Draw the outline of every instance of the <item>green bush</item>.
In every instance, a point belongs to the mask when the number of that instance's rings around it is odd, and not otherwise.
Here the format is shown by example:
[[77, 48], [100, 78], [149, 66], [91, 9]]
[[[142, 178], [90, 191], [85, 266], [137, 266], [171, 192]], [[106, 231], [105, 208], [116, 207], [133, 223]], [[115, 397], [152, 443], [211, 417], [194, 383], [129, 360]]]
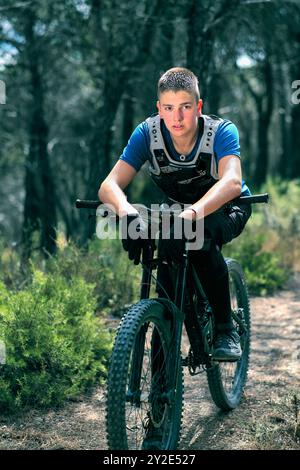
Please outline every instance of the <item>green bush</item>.
[[70, 280], [75, 276], [81, 276], [86, 282], [94, 285], [94, 293], [96, 300], [96, 309], [101, 315], [112, 314], [120, 317], [124, 310], [124, 306], [138, 300], [141, 271], [140, 266], [136, 266], [128, 260], [127, 254], [125, 253], [119, 240], [103, 240], [93, 239], [86, 248], [80, 248], [72, 242], [67, 243], [59, 232], [58, 237], [58, 249], [56, 255], [46, 261], [40, 256], [35, 255], [34, 261], [29, 264], [29, 268], [23, 265], [21, 270], [20, 256], [16, 250], [0, 242], [0, 278], [8, 288], [17, 290], [22, 289], [31, 282], [31, 273], [30, 266], [33, 265], [46, 272], [63, 277]]
[[0, 412], [7, 412], [30, 406], [46, 407], [60, 405], [67, 399], [73, 399], [105, 376], [107, 363], [111, 348], [112, 339], [99, 317], [95, 316], [96, 301], [93, 293], [94, 287], [78, 276], [67, 279], [60, 275], [45, 274], [38, 270], [33, 270], [31, 284], [20, 292], [8, 292], [1, 282], [0, 287], [0, 324], [1, 338], [6, 346], [6, 363], [0, 366]]
[[299, 211], [300, 189], [300, 180], [284, 181], [277, 179], [273, 180], [269, 178], [265, 189], [270, 193], [271, 197], [270, 203], [264, 212], [261, 224], [270, 240], [273, 240], [272, 247], [269, 243], [269, 250], [276, 251], [282, 262], [290, 271], [300, 272], [300, 215]]
[[241, 236], [230, 244], [224, 247], [223, 252], [225, 256], [236, 259], [241, 265], [245, 274], [248, 288], [250, 293], [256, 295], [265, 295], [273, 293], [277, 289], [282, 287], [289, 277], [289, 270], [284, 266], [280, 257], [275, 251], [266, 251], [264, 248], [268, 238], [267, 234], [261, 232], [256, 229], [254, 230], [247, 227]]
[[86, 282], [94, 284], [94, 292], [97, 303], [97, 310], [104, 314], [110, 313], [120, 317], [123, 312], [124, 306], [138, 300], [139, 288], [139, 282], [141, 274], [140, 266], [138, 267], [128, 260], [127, 254], [125, 253], [119, 240], [102, 240], [94, 239], [89, 244], [87, 249], [81, 249], [71, 242], [59, 250], [56, 256], [49, 260], [47, 264], [46, 269], [56, 275], [60, 275], [68, 279], [79, 275], [84, 278]]
[[299, 214], [300, 184], [299, 180], [286, 181], [269, 178], [260, 192], [268, 192], [270, 197], [269, 203], [253, 205], [253, 214], [241, 236], [223, 248], [223, 252], [225, 256], [236, 258], [241, 263], [246, 274], [250, 292], [257, 295], [269, 294], [282, 287], [292, 272], [300, 271], [300, 218]]

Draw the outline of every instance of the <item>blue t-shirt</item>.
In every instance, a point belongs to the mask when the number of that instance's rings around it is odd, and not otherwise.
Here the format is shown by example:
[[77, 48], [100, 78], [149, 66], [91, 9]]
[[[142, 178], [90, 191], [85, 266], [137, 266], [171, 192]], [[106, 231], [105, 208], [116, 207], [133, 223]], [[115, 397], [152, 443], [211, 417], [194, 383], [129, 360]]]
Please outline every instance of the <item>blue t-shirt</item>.
[[[149, 128], [147, 122], [144, 121], [136, 127], [129, 140], [127, 145], [124, 149], [120, 159], [132, 166], [138, 172], [144, 163], [152, 160], [152, 155], [150, 149], [150, 141]], [[214, 143], [214, 152], [217, 162], [218, 163], [221, 158], [228, 155], [235, 155], [240, 158], [239, 136], [237, 128], [230, 120], [224, 120], [219, 126], [216, 133]], [[162, 134], [169, 153], [173, 159], [180, 161], [180, 155], [176, 150], [169, 132], [162, 120]], [[191, 153], [186, 156], [185, 162], [193, 160], [198, 146], [199, 139], [201, 139], [201, 133], [199, 132], [197, 140]], [[243, 179], [242, 184], [242, 194], [247, 195], [251, 194]]]

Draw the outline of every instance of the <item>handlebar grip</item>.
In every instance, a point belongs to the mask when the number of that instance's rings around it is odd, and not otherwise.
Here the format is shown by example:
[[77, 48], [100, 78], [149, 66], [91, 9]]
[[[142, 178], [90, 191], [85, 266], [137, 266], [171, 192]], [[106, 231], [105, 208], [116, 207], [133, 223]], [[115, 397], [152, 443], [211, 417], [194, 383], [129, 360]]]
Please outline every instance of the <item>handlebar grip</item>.
[[252, 204], [255, 203], [268, 203], [269, 199], [269, 194], [267, 193], [262, 193], [264, 194], [260, 194], [251, 196], [241, 196], [230, 202], [232, 202], [236, 203], [236, 202]]
[[101, 206], [101, 202], [99, 201], [87, 200], [83, 200], [77, 199], [75, 203], [76, 208], [94, 209], [97, 209], [100, 204]]

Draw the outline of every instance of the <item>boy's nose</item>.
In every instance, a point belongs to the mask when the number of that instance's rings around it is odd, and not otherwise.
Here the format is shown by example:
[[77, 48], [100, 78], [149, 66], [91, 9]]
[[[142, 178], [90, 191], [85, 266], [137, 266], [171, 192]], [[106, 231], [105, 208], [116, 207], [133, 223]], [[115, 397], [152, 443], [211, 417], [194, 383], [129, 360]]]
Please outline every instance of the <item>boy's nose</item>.
[[179, 109], [175, 110], [177, 109], [174, 109], [173, 117], [174, 121], [181, 121], [183, 117], [182, 111]]

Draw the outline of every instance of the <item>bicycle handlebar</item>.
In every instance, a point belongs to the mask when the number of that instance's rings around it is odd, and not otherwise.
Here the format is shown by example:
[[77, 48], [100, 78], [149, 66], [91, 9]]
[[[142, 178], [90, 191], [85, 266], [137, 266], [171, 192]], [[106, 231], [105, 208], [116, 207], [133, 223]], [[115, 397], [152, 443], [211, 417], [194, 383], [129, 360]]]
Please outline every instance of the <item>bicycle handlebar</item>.
[[[268, 193], [264, 193], [262, 194], [246, 196], [241, 196], [230, 201], [227, 203], [245, 203], [249, 204], [260, 203], [268, 203], [269, 198], [269, 194]], [[90, 209], [96, 209], [102, 204], [101, 201], [89, 200], [85, 200], [77, 199], [75, 203], [76, 208], [81, 209], [79, 208]]]
[[96, 209], [102, 204], [100, 200], [96, 201], [92, 200], [83, 200], [77, 199], [75, 203], [76, 208], [81, 209], [79, 208], [92, 209]]
[[269, 195], [268, 193], [264, 193], [262, 194], [246, 196], [241, 196], [231, 201], [228, 202], [230, 203], [246, 203], [250, 204], [257, 203], [268, 203], [269, 199]]

